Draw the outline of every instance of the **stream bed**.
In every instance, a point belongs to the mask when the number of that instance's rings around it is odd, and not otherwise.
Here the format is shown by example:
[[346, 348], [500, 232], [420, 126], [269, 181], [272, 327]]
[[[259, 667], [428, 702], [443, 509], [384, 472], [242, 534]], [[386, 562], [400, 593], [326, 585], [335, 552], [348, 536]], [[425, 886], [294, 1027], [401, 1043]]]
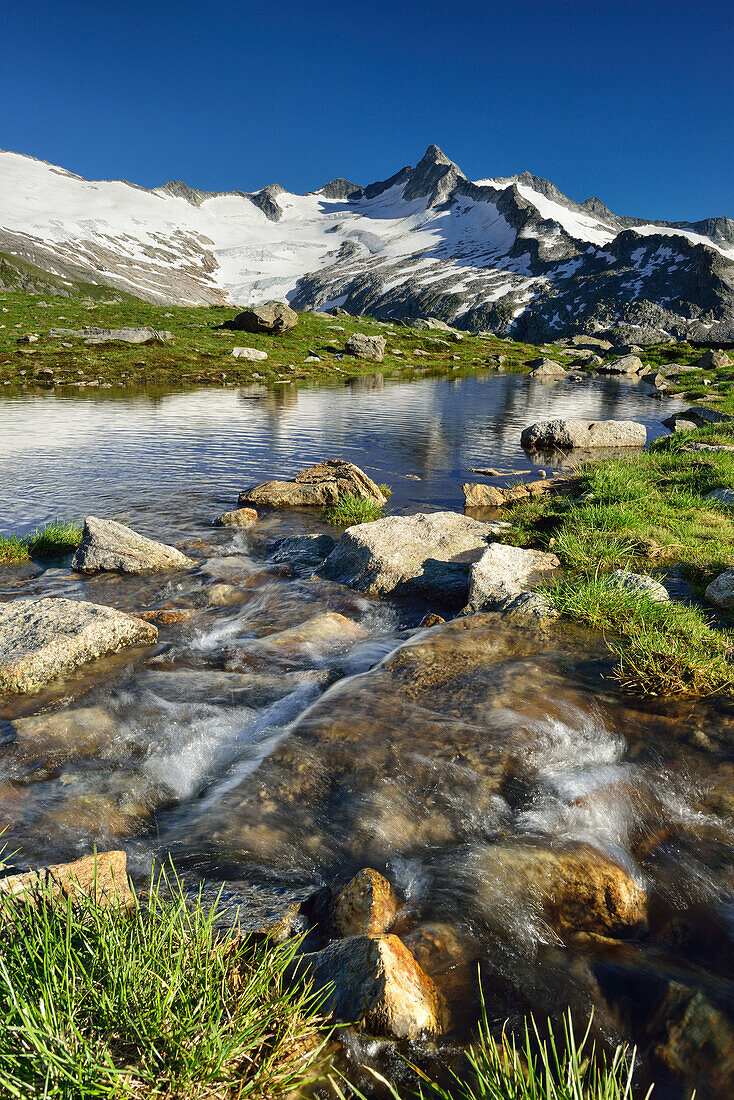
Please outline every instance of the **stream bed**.
[[[629, 1040], [640, 1048], [640, 1087], [653, 1078], [659, 1098], [725, 1097], [734, 1079], [734, 708], [715, 700], [629, 700], [601, 677], [610, 664], [605, 646], [581, 630], [524, 628], [482, 614], [425, 630], [418, 625], [429, 607], [371, 599], [314, 577], [306, 560], [273, 557], [273, 544], [286, 535], [334, 533], [313, 510], [265, 512], [253, 529], [213, 529], [211, 519], [235, 505], [239, 490], [266, 479], [288, 477], [324, 458], [346, 458], [392, 488], [391, 511], [463, 510], [462, 482], [484, 479], [469, 470], [492, 466], [508, 477], [538, 471], [519, 447], [520, 430], [535, 420], [569, 416], [643, 420], [650, 438], [666, 433], [659, 420], [683, 406], [621, 379], [552, 384], [496, 375], [406, 383], [369, 375], [338, 387], [59, 392], [5, 391], [0, 395], [0, 533], [25, 532], [48, 520], [94, 514], [124, 521], [143, 534], [177, 545], [198, 561], [190, 572], [136, 577], [75, 575], [65, 562], [0, 567], [0, 600], [36, 594], [85, 599], [133, 612], [165, 606], [193, 611], [187, 620], [160, 628], [158, 646], [107, 658], [40, 694], [0, 701], [0, 824], [17, 866], [56, 863], [99, 849], [123, 847], [131, 874], [144, 882], [153, 862], [171, 856], [185, 876], [238, 884], [268, 903], [341, 884], [364, 865], [382, 871], [405, 898], [400, 933], [445, 994], [452, 1014], [446, 1050], [469, 1037], [478, 1014], [478, 971], [493, 1027], [530, 1013], [558, 1016], [569, 1003], [580, 1021], [594, 1009], [596, 1034], [605, 1045]], [[621, 868], [646, 896], [644, 921], [620, 926], [591, 912], [557, 921], [529, 881], [526, 867], [568, 855], [589, 865]], [[322, 628], [283, 650], [265, 638], [331, 611], [358, 625], [353, 633]], [[377, 1051], [354, 1039], [353, 1057], [379, 1057]]]

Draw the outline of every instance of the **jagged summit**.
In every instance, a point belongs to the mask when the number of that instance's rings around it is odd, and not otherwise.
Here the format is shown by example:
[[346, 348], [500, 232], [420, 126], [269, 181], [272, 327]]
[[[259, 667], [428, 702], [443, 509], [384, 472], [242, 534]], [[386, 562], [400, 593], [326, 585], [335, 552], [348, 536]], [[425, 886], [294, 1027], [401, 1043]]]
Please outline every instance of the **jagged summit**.
[[734, 343], [734, 220], [724, 217], [672, 224], [617, 215], [595, 196], [578, 203], [568, 198], [552, 182], [529, 173], [471, 181], [437, 145], [430, 145], [416, 165], [403, 167], [387, 179], [361, 187], [340, 176], [309, 195], [294, 195], [276, 183], [254, 191], [209, 192], [172, 180], [153, 190], [120, 181], [89, 181], [40, 160], [0, 151], [0, 249], [6, 265], [25, 260], [54, 275], [57, 291], [65, 279], [99, 282], [160, 302], [248, 304], [281, 296], [300, 308], [326, 309], [335, 306], [394, 320], [434, 315], [465, 329], [488, 329], [540, 341], [579, 332], [622, 330], [633, 342], [677, 336], [704, 342]]

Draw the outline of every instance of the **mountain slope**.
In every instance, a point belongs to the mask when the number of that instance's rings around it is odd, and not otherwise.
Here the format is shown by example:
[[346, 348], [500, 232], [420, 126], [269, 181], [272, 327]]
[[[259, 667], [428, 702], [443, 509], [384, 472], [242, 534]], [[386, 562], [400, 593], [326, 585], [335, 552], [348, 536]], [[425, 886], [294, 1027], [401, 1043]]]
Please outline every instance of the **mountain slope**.
[[640, 340], [666, 335], [706, 342], [734, 342], [734, 221], [718, 217], [695, 223], [651, 223], [614, 214], [596, 197], [577, 205], [551, 183], [529, 174], [473, 182], [434, 145], [414, 168], [406, 166], [388, 180], [361, 188], [342, 178], [302, 197], [273, 184], [257, 192], [200, 192], [177, 180], [151, 191], [123, 181], [91, 181], [32, 158], [0, 151], [0, 250], [52, 274], [61, 284], [82, 281], [111, 286], [154, 302], [243, 304], [284, 296], [299, 308], [325, 309], [339, 305], [352, 312], [403, 320], [431, 314], [470, 330], [486, 328], [534, 340], [621, 327]]

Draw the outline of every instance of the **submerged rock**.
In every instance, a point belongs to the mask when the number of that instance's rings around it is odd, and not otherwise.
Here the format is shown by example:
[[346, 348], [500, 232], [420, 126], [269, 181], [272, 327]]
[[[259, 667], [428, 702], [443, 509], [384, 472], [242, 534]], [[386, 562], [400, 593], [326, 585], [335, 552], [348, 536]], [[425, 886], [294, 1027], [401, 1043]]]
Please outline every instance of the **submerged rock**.
[[185, 568], [194, 564], [192, 560], [173, 547], [148, 538], [117, 522], [89, 516], [85, 519], [82, 540], [72, 560], [72, 568], [78, 572], [93, 573], [102, 571], [135, 574], [161, 570]]
[[478, 893], [483, 905], [483, 915], [490, 924], [494, 923], [496, 909], [503, 924], [508, 910], [536, 914], [558, 932], [587, 931], [617, 937], [644, 930], [647, 919], [647, 898], [644, 890], [624, 869], [600, 852], [584, 844], [574, 844], [561, 848], [545, 848], [527, 843], [508, 843], [487, 844], [477, 855]]
[[487, 546], [487, 539], [494, 531], [493, 525], [477, 521], [454, 512], [438, 512], [404, 516], [393, 516], [348, 528], [319, 571], [320, 576], [372, 595], [418, 596], [445, 604], [465, 604], [468, 591], [470, 565]]
[[275, 335], [281, 335], [291, 330], [298, 324], [298, 314], [284, 302], [271, 301], [259, 305], [255, 306], [241, 312], [232, 319], [224, 323], [222, 327], [237, 331]]
[[521, 444], [525, 450], [543, 450], [555, 447], [562, 450], [628, 447], [644, 447], [646, 443], [646, 429], [643, 423], [631, 421], [593, 421], [578, 419], [559, 419], [557, 420], [537, 422], [524, 429], [521, 435]]
[[304, 954], [299, 961], [297, 972], [302, 977], [312, 979], [314, 991], [324, 990], [327, 995], [322, 1008], [335, 1022], [352, 1024], [368, 1034], [377, 1037], [412, 1040], [425, 1039], [440, 1035], [444, 1028], [444, 1008], [441, 997], [434, 984], [399, 938], [393, 935], [360, 936], [334, 941], [322, 951]]
[[6, 776], [15, 781], [45, 781], [66, 762], [97, 756], [110, 748], [118, 728], [111, 715], [100, 706], [92, 706], [67, 709], [50, 713], [17, 718], [3, 727], [3, 765]]
[[315, 568], [323, 562], [335, 547], [336, 541], [332, 536], [324, 535], [289, 536], [279, 540], [273, 546], [272, 561], [279, 564], [286, 563], [303, 568]]
[[559, 566], [559, 560], [554, 554], [530, 549], [524, 549], [500, 543], [491, 543], [476, 563], [471, 566], [469, 581], [469, 597], [464, 613], [496, 609], [506, 600], [529, 590], [539, 583]]
[[36, 691], [52, 680], [72, 672], [80, 666], [127, 646], [152, 644], [159, 634], [153, 625], [114, 609], [88, 602], [56, 598], [22, 598], [0, 605], [0, 693], [22, 693]]
[[354, 333], [345, 344], [344, 350], [347, 354], [370, 361], [382, 362], [386, 345], [385, 337], [378, 335], [369, 336], [361, 333]]
[[542, 625], [559, 618], [559, 613], [547, 597], [537, 592], [523, 592], [503, 599], [496, 608], [504, 618]]
[[275, 659], [290, 663], [301, 660], [305, 657], [334, 655], [345, 651], [357, 642], [366, 637], [367, 631], [358, 623], [336, 612], [326, 612], [315, 616], [300, 625], [254, 640], [245, 646], [236, 647], [227, 661], [227, 668], [258, 667], [262, 662]]
[[667, 590], [660, 582], [647, 575], [621, 570], [614, 571], [607, 580], [610, 586], [647, 596], [657, 602], [665, 602], [671, 599]]
[[76, 861], [0, 878], [0, 899], [5, 895], [27, 898], [32, 901], [37, 898], [50, 896], [57, 900], [85, 897], [93, 899], [98, 905], [129, 908], [134, 904], [134, 895], [129, 884], [126, 871], [126, 853], [121, 850], [87, 856]]
[[371, 499], [383, 506], [387, 501], [380, 489], [360, 468], [349, 462], [337, 459], [324, 461], [297, 474], [293, 481], [270, 481], [240, 492], [238, 503], [240, 507], [248, 505], [279, 507], [296, 507], [303, 506], [320, 507], [336, 504], [340, 496], [353, 495], [365, 499]]
[[365, 868], [357, 873], [335, 899], [333, 909], [333, 919], [336, 935], [342, 938], [361, 935], [372, 935], [388, 931], [402, 905], [388, 882], [382, 875], [370, 868]]

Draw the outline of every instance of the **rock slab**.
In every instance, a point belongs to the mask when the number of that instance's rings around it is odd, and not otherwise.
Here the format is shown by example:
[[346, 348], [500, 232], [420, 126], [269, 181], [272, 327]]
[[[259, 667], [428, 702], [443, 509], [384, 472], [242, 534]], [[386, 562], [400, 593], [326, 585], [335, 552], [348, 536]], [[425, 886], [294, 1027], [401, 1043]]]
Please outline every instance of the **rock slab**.
[[170, 569], [185, 568], [195, 563], [173, 547], [150, 539], [117, 522], [89, 516], [85, 520], [82, 540], [72, 560], [72, 568], [81, 573], [112, 572], [135, 574]]
[[76, 861], [0, 878], [0, 896], [24, 897], [32, 903], [37, 899], [51, 897], [55, 900], [86, 897], [105, 907], [118, 907], [129, 908], [134, 905], [134, 895], [130, 887], [126, 871], [126, 853], [122, 851], [112, 851], [85, 857]]
[[0, 694], [34, 692], [60, 676], [67, 675], [84, 664], [128, 646], [154, 644], [158, 635], [155, 626], [111, 608], [87, 602], [56, 598], [23, 598], [0, 605]]
[[578, 419], [559, 419], [555, 420], [537, 422], [524, 429], [521, 435], [521, 444], [525, 450], [549, 450], [555, 448], [562, 450], [631, 447], [644, 447], [646, 443], [646, 429], [643, 423], [632, 421], [593, 421]]
[[319, 571], [320, 576], [371, 595], [414, 596], [464, 606], [468, 595], [469, 570], [472, 563], [487, 546], [488, 538], [494, 531], [494, 525], [477, 521], [454, 512], [438, 512], [404, 516], [393, 516], [348, 528]]
[[376, 484], [356, 465], [343, 460], [336, 459], [325, 461], [298, 473], [292, 481], [269, 481], [240, 492], [238, 503], [240, 507], [248, 505], [278, 507], [321, 507], [336, 504], [341, 496], [352, 495], [365, 499], [371, 499], [383, 506], [387, 499]]

